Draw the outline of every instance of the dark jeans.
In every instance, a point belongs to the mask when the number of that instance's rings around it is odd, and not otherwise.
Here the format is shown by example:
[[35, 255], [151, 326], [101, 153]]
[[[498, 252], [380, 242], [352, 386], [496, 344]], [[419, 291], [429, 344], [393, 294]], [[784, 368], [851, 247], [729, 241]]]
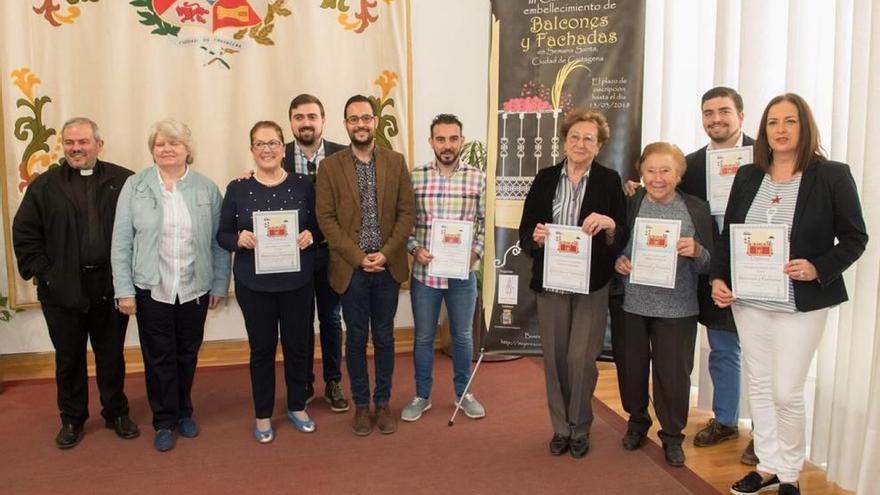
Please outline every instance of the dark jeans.
[[144, 359], [147, 394], [153, 415], [153, 425], [155, 429], [175, 429], [179, 419], [191, 417], [193, 412], [191, 393], [199, 351], [203, 338], [209, 300], [206, 293], [195, 300], [182, 304], [178, 301], [173, 304], [160, 303], [152, 299], [149, 290], [136, 289], [137, 319], [142, 353]]
[[55, 351], [57, 401], [62, 422], [66, 424], [83, 424], [89, 416], [88, 406], [87, 341], [91, 341], [96, 364], [96, 376], [102, 410], [101, 415], [108, 421], [129, 412], [128, 402], [123, 390], [124, 386], [125, 366], [123, 350], [128, 318], [116, 310], [112, 299], [102, 294], [110, 275], [108, 269], [82, 273], [83, 290], [89, 297], [91, 305], [86, 311], [64, 308], [49, 304], [43, 304], [42, 309]]
[[398, 302], [400, 284], [395, 281], [388, 271], [369, 273], [356, 268], [346, 292], [341, 295], [343, 314], [346, 325], [346, 360], [351, 386], [352, 397], [356, 406], [364, 406], [370, 403], [369, 375], [367, 366], [366, 353], [368, 335], [372, 332], [372, 339], [376, 379], [372, 400], [377, 404], [388, 403], [390, 399], [394, 364], [394, 339], [393, 328]]
[[[328, 262], [329, 252], [326, 245], [319, 245], [315, 253], [314, 294], [319, 322], [320, 338], [322, 356], [323, 378], [325, 382], [341, 380], [342, 330], [340, 308], [341, 310], [340, 297], [331, 287], [328, 278]], [[314, 312], [312, 312], [308, 348], [308, 382], [312, 384], [315, 380], [315, 375], [313, 371], [315, 339], [313, 328]]]
[[697, 330], [697, 317], [673, 318], [662, 318], [646, 317], [622, 311], [622, 325], [613, 325], [613, 344], [622, 404], [629, 416], [628, 427], [635, 432], [646, 433], [652, 424], [648, 411], [649, 395], [649, 372], [653, 377], [653, 404], [662, 429], [657, 434], [664, 443], [681, 444], [684, 438], [682, 432], [687, 422], [689, 405], [690, 375], [693, 368], [694, 349]]
[[256, 418], [272, 418], [275, 399], [275, 361], [279, 330], [282, 347], [285, 383], [287, 387], [287, 409], [293, 411], [305, 410], [307, 370], [306, 366], [308, 355], [307, 347], [312, 328], [306, 315], [312, 313], [313, 287], [311, 283], [297, 289], [280, 292], [253, 291], [237, 280], [235, 284], [236, 297], [243, 314], [250, 347], [250, 372]]

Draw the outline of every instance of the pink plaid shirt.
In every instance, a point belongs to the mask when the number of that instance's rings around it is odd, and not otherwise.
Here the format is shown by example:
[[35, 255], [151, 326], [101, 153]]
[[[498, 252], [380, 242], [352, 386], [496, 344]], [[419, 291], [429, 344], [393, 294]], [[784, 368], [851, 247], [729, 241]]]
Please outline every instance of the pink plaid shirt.
[[[416, 201], [416, 212], [414, 232], [407, 241], [407, 248], [411, 254], [420, 246], [428, 249], [431, 221], [436, 218], [440, 219], [465, 220], [474, 222], [474, 235], [472, 249], [482, 259], [484, 250], [486, 204], [485, 200], [486, 178], [484, 173], [472, 165], [459, 161], [456, 169], [450, 177], [441, 176], [439, 167], [432, 161], [424, 165], [417, 167], [410, 173]], [[429, 276], [427, 267], [414, 261], [412, 274], [415, 279], [429, 287], [443, 289], [448, 288], [448, 279]]]

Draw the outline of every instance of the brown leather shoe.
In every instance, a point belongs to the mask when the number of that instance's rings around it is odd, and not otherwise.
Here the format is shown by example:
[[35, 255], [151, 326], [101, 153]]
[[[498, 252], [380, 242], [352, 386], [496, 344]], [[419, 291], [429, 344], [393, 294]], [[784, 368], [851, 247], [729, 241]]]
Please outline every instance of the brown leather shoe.
[[397, 421], [394, 415], [392, 414], [388, 404], [384, 403], [385, 404], [376, 404], [376, 426], [379, 431], [384, 434], [391, 434], [395, 432], [397, 428]]
[[759, 463], [759, 459], [755, 453], [754, 448], [754, 440], [750, 440], [750, 441], [746, 448], [743, 452], [741, 456], [740, 463], [751, 466], [755, 466]]
[[707, 425], [695, 435], [693, 443], [695, 447], [703, 447], [712, 446], [724, 441], [738, 438], [739, 434], [737, 426], [731, 427], [727, 426], [717, 421], [714, 418], [709, 420]]
[[367, 436], [372, 432], [373, 426], [369, 405], [363, 406], [356, 406], [355, 415], [352, 428], [353, 433], [358, 436]]

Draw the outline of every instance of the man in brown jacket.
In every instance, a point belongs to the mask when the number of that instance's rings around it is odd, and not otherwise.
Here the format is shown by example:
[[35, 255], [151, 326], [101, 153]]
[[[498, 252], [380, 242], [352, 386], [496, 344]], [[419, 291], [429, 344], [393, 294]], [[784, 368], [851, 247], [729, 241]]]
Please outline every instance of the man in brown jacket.
[[398, 303], [399, 287], [410, 275], [406, 254], [406, 242], [413, 229], [415, 202], [406, 161], [400, 153], [377, 147], [374, 141], [377, 119], [369, 99], [361, 95], [354, 95], [346, 103], [344, 112], [346, 128], [351, 140], [351, 146], [324, 159], [319, 169], [316, 182], [318, 223], [330, 247], [328, 276], [331, 287], [340, 294], [346, 328], [346, 362], [351, 383], [352, 398], [356, 407], [353, 430], [356, 435], [365, 436], [372, 432], [373, 422], [370, 412], [370, 390], [366, 356], [367, 337], [371, 329], [376, 377], [372, 399], [375, 405], [375, 423], [380, 432], [387, 434], [396, 432], [396, 419], [389, 407], [394, 359], [393, 325]]

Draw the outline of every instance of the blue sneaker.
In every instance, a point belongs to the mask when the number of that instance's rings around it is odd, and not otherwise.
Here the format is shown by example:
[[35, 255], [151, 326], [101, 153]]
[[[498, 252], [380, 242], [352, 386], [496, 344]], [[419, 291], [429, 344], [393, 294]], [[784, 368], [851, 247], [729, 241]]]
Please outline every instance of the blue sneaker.
[[170, 450], [174, 448], [175, 444], [175, 438], [173, 432], [169, 429], [160, 429], [156, 431], [156, 435], [154, 441], [154, 447], [160, 452], [165, 452]]
[[298, 430], [304, 433], [311, 433], [316, 431], [316, 425], [314, 421], [310, 418], [306, 420], [299, 420], [292, 411], [288, 410], [287, 415], [290, 420]]
[[198, 426], [191, 417], [186, 418], [181, 418], [178, 423], [178, 430], [181, 436], [188, 438], [194, 438], [198, 436], [200, 432], [200, 430]]

